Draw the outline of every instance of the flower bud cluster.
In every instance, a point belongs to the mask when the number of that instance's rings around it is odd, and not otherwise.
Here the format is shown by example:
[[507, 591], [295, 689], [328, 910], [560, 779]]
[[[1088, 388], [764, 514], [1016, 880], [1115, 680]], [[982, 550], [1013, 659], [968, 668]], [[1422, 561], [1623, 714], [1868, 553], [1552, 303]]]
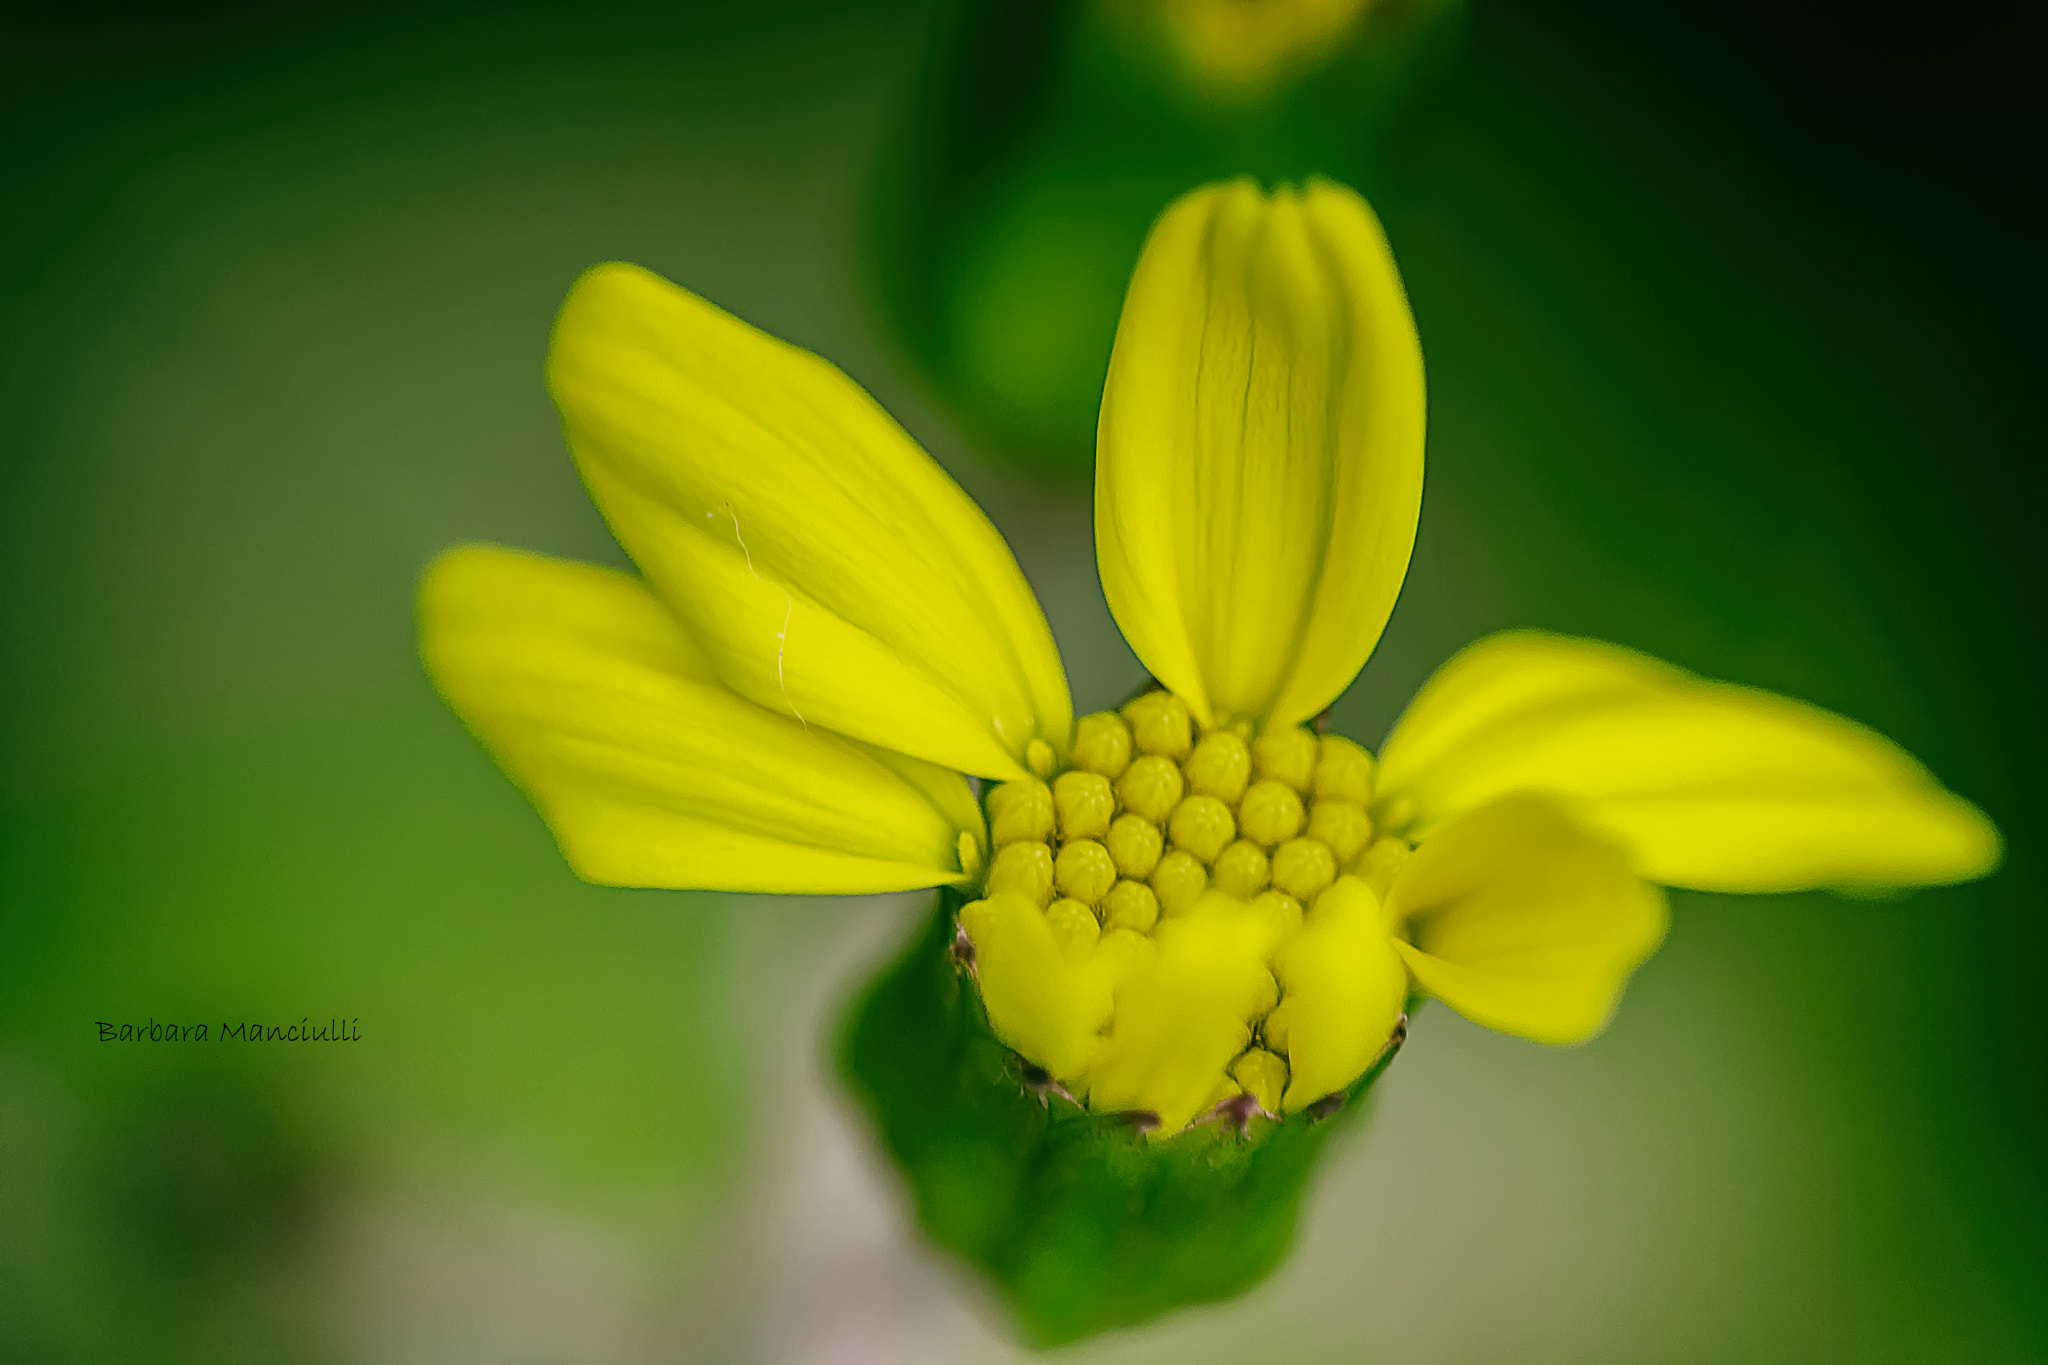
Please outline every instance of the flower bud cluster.
[[[1013, 893], [1040, 907], [1066, 958], [1080, 961], [1108, 937], [1152, 936], [1162, 923], [1188, 912], [1212, 890], [1222, 892], [1270, 927], [1268, 965], [1295, 937], [1320, 896], [1347, 870], [1382, 883], [1408, 845], [1397, 839], [1373, 840], [1374, 757], [1351, 740], [1292, 727], [1253, 737], [1248, 723], [1199, 732], [1184, 701], [1168, 691], [1142, 693], [1120, 710], [1083, 716], [1077, 724], [1070, 766], [1045, 780], [1018, 780], [990, 788], [985, 799], [993, 849], [985, 894]], [[1245, 1021], [1247, 1047], [1232, 1065], [1218, 1102], [1248, 1093], [1269, 1113], [1278, 1114], [1288, 1078], [1283, 989], [1275, 978]]]

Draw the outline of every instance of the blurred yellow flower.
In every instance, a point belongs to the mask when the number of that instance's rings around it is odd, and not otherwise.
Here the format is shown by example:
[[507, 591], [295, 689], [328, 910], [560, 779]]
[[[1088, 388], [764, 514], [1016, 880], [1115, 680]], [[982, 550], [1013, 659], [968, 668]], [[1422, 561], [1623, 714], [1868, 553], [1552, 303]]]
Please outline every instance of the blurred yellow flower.
[[1152, 30], [1196, 89], [1224, 99], [1256, 97], [1281, 82], [1313, 68], [1354, 30], [1374, 0], [1106, 0], [1111, 10]]
[[1149, 1112], [1169, 1134], [1226, 1104], [1290, 1114], [1349, 1086], [1389, 1044], [1410, 991], [1423, 990], [1484, 1025], [1551, 1043], [1595, 1034], [1666, 927], [1662, 885], [1737, 891], [1937, 884], [1982, 875], [1999, 859], [1997, 831], [1881, 735], [1796, 701], [1698, 678], [1612, 645], [1525, 632], [1487, 638], [1439, 669], [1398, 722], [1380, 758], [1309, 725], [1355, 677], [1379, 639], [1406, 572], [1420, 505], [1424, 414], [1421, 351], [1387, 243], [1362, 199], [1326, 182], [1267, 195], [1243, 181], [1190, 193], [1160, 217], [1131, 282], [1102, 405], [1096, 493], [1097, 564], [1117, 624], [1160, 686], [1113, 712], [1075, 718], [1046, 622], [1006, 547], [978, 507], [843, 373], [633, 266], [598, 266], [573, 289], [556, 326], [548, 376], [585, 483], [645, 578], [481, 545], [449, 550], [428, 571], [420, 600], [424, 658], [442, 693], [538, 806], [581, 876], [620, 885], [843, 893], [951, 886], [969, 900], [958, 916], [991, 1024], [1003, 1041], [1094, 1110]]

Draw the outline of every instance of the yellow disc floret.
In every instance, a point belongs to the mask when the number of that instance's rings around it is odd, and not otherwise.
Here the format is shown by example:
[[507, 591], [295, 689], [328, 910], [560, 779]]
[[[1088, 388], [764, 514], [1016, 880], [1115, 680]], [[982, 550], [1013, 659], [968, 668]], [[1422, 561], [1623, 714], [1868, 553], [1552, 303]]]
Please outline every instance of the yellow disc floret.
[[[1180, 697], [1156, 690], [1076, 722], [1069, 767], [991, 787], [984, 795], [992, 848], [982, 900], [962, 911], [961, 924], [973, 941], [983, 1000], [998, 1036], [1093, 1108], [1150, 1110], [1168, 1135], [1205, 1114], [1289, 1113], [1354, 1080], [1391, 1031], [1385, 961], [1354, 969], [1347, 960], [1409, 846], [1373, 820], [1374, 759], [1354, 742], [1292, 726], [1257, 735], [1238, 717], [1202, 730]], [[1345, 982], [1362, 971], [1369, 990], [1347, 996]]]
[[1052, 793], [1045, 783], [1034, 780], [1019, 780], [1001, 785], [990, 792], [986, 803], [992, 840], [998, 847], [1020, 841], [1045, 841], [1053, 837], [1055, 814]]
[[1335, 880], [1337, 868], [1334, 854], [1328, 846], [1312, 838], [1295, 838], [1284, 843], [1273, 853], [1271, 879], [1275, 887], [1305, 903], [1309, 903]]
[[1295, 836], [1302, 827], [1303, 807], [1300, 795], [1295, 788], [1277, 779], [1263, 778], [1248, 790], [1239, 808], [1239, 825], [1247, 837], [1269, 848]]
[[1151, 876], [1163, 852], [1163, 834], [1156, 822], [1135, 813], [1127, 813], [1117, 816], [1108, 832], [1106, 846], [1121, 876], [1141, 881]]
[[1159, 918], [1159, 904], [1156, 894], [1150, 886], [1140, 881], [1120, 880], [1111, 888], [1103, 903], [1104, 923], [1109, 927], [1126, 929], [1148, 934]]
[[1053, 858], [1049, 845], [1042, 841], [1022, 841], [1000, 846], [992, 863], [986, 885], [990, 894], [1011, 893], [1019, 895], [1042, 908], [1050, 903], [1053, 880]]
[[1064, 956], [1071, 962], [1084, 960], [1099, 940], [1102, 928], [1090, 907], [1077, 899], [1061, 898], [1053, 902], [1046, 911], [1046, 919]]
[[1149, 755], [1158, 755], [1177, 761], [1187, 754], [1192, 744], [1192, 719], [1185, 702], [1170, 692], [1152, 691], [1135, 698], [1122, 709], [1122, 717], [1129, 724], [1138, 750]]
[[1205, 735], [1190, 754], [1185, 764], [1187, 784], [1191, 791], [1233, 804], [1243, 796], [1249, 779], [1251, 763], [1250, 751], [1244, 740], [1232, 730], [1218, 730]]
[[1317, 736], [1303, 728], [1290, 727], [1257, 737], [1252, 746], [1255, 777], [1277, 781], [1299, 793], [1311, 787], [1318, 759], [1319, 745]]
[[1098, 713], [1082, 717], [1077, 723], [1072, 767], [1113, 780], [1122, 774], [1132, 758], [1132, 737], [1129, 727], [1121, 717], [1111, 713]]
[[1239, 839], [1223, 849], [1212, 865], [1212, 878], [1218, 889], [1239, 900], [1249, 901], [1265, 889], [1270, 882], [1270, 864], [1266, 852], [1252, 840]]
[[1174, 915], [1190, 909], [1208, 887], [1208, 873], [1206, 868], [1193, 854], [1177, 849], [1163, 856], [1150, 881], [1163, 914]]
[[1190, 853], [1206, 865], [1211, 864], [1236, 836], [1235, 820], [1229, 807], [1214, 796], [1196, 795], [1185, 798], [1175, 809], [1169, 821], [1169, 832], [1174, 846]]
[[1116, 792], [1124, 808], [1154, 822], [1163, 822], [1180, 802], [1184, 791], [1184, 779], [1179, 767], [1169, 757], [1149, 754], [1133, 761], [1119, 780]]
[[1092, 772], [1070, 770], [1059, 775], [1053, 784], [1052, 801], [1057, 814], [1058, 831], [1062, 840], [1101, 839], [1106, 835], [1117, 810], [1116, 797], [1107, 778]]
[[1055, 884], [1062, 894], [1092, 906], [1104, 898], [1117, 879], [1117, 869], [1107, 849], [1100, 843], [1091, 839], [1080, 839], [1063, 843], [1055, 862]]
[[1309, 811], [1306, 833], [1308, 838], [1327, 846], [1340, 864], [1348, 863], [1368, 842], [1372, 833], [1372, 823], [1363, 806], [1356, 802], [1333, 799], [1318, 799]]
[[1359, 745], [1341, 736], [1325, 735], [1319, 739], [1320, 752], [1313, 779], [1313, 793], [1318, 800], [1339, 800], [1365, 805], [1371, 798], [1375, 765], [1372, 756]]

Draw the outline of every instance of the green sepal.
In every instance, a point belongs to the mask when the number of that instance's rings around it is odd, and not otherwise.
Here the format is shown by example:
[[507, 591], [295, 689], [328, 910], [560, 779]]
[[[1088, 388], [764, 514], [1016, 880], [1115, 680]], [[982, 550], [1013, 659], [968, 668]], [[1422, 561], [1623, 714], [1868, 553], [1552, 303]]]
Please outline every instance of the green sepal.
[[1179, 1307], [1230, 1298], [1250, 1288], [1276, 1267], [1292, 1241], [1304, 1188], [1327, 1141], [1365, 1109], [1364, 1095], [1393, 1055], [1391, 1049], [1342, 1096], [1279, 1122], [1254, 1114], [1242, 1133], [1228, 1123], [1204, 1122], [1168, 1139], [1151, 1140], [1126, 1116], [1088, 1114], [994, 1037], [965, 961], [953, 952], [963, 896], [947, 890], [905, 952], [854, 1002], [839, 1039], [839, 1065], [908, 1188], [925, 1233], [984, 1276], [1028, 1343], [1049, 1347], [1151, 1319]]

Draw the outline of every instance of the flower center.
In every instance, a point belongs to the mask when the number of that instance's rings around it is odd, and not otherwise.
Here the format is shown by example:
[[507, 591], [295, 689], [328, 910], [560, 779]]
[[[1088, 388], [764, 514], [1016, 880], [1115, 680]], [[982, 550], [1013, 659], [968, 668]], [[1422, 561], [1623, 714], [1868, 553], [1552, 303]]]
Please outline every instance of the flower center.
[[[1162, 924], [1189, 912], [1213, 887], [1275, 927], [1268, 962], [1290, 943], [1322, 894], [1346, 871], [1363, 877], [1382, 892], [1407, 844], [1393, 836], [1376, 840], [1371, 808], [1376, 767], [1371, 753], [1349, 740], [1296, 727], [1253, 737], [1245, 721], [1198, 732], [1184, 701], [1168, 691], [1143, 693], [1120, 710], [1080, 717], [1068, 769], [992, 787], [984, 796], [994, 853], [987, 872], [986, 894], [1014, 893], [1039, 906], [1067, 958], [1083, 959], [1111, 935], [1153, 936]], [[1230, 1094], [1247, 1093], [1275, 1115], [1288, 1078], [1282, 993], [1276, 979], [1244, 1020], [1251, 1045], [1230, 1068]]]

